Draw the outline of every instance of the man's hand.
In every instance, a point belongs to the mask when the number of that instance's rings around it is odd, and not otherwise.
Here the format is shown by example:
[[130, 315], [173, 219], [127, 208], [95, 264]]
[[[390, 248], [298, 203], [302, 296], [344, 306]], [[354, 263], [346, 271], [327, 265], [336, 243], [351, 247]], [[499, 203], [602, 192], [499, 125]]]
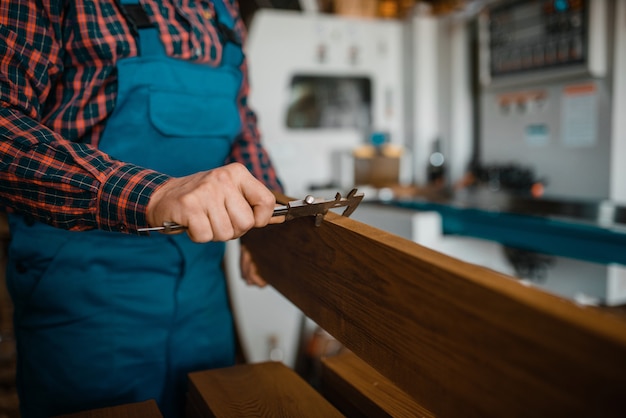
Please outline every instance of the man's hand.
[[150, 226], [159, 226], [166, 222], [173, 222], [187, 227], [187, 233], [194, 242], [225, 241], [240, 237], [253, 227], [262, 227], [270, 223], [275, 205], [275, 196], [242, 165], [237, 162], [216, 169], [169, 180], [153, 193], [147, 208], [147, 218]]
[[248, 285], [255, 285], [259, 287], [265, 287], [267, 283], [260, 275], [257, 270], [256, 264], [253, 261], [250, 253], [245, 246], [241, 245], [240, 248], [240, 265], [242, 278], [245, 280]]

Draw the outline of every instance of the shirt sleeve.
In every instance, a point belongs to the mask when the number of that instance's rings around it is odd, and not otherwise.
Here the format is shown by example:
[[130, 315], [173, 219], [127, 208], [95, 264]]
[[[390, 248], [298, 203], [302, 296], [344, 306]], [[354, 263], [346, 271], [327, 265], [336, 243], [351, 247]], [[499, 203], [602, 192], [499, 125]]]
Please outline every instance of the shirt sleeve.
[[0, 8], [0, 210], [22, 214], [26, 217], [65, 229], [84, 230], [97, 228], [110, 231], [136, 232], [137, 228], [146, 227], [146, 206], [152, 192], [161, 184], [167, 180], [167, 176], [113, 159], [92, 146], [68, 141], [42, 123], [42, 109], [51, 91], [53, 81], [62, 70], [58, 37], [60, 26], [53, 16], [61, 16], [50, 9], [28, 10], [36, 7], [30, 2], [16, 2]]
[[[245, 165], [255, 177], [261, 181], [270, 189], [279, 192], [283, 192], [283, 187], [268, 154], [266, 149], [261, 145], [261, 137], [257, 125], [257, 120], [256, 115], [250, 107], [248, 103], [249, 86], [247, 62], [245, 58], [240, 68], [242, 73], [242, 83], [238, 97], [238, 103], [242, 125], [242, 131], [236, 139], [227, 162], [239, 162]], [[241, 39], [245, 46], [246, 31], [241, 17], [238, 12], [236, 2], [230, 6], [236, 11], [236, 17], [235, 28]]]

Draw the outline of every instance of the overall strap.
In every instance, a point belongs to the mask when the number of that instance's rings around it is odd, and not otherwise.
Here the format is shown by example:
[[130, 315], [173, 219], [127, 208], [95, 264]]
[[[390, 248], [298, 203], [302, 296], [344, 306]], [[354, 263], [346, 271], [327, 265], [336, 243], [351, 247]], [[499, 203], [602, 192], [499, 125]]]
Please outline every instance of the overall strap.
[[120, 4], [129, 23], [137, 29], [138, 47], [140, 56], [153, 56], [157, 55], [161, 56], [165, 55], [165, 49], [160, 39], [158, 29], [154, 26], [145, 10], [138, 0], [119, 0]]
[[128, 19], [132, 21], [137, 29], [143, 29], [153, 27], [153, 25], [150, 20], [147, 14], [143, 8], [140, 3], [127, 4], [122, 0], [122, 6], [126, 13]]
[[216, 13], [217, 28], [219, 32], [222, 43], [231, 42], [241, 47], [241, 39], [235, 31], [234, 28], [234, 20], [224, 1], [227, 0], [213, 0], [212, 2], [214, 7], [215, 15]]
[[[139, 56], [146, 56], [165, 55], [165, 49], [159, 37], [158, 29], [154, 26], [145, 10], [138, 0], [118, 0], [130, 25], [137, 29]], [[241, 47], [241, 40], [234, 28], [234, 19], [223, 0], [213, 0], [214, 12], [221, 43], [224, 45], [229, 42]]]

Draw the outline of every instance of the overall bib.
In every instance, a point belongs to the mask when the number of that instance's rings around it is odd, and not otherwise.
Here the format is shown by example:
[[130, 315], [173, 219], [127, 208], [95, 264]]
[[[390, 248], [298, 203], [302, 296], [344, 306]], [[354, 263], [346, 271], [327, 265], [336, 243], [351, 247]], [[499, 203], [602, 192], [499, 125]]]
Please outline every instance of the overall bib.
[[[73, 232], [58, 229], [13, 215], [9, 221], [12, 235], [6, 279], [14, 302], [15, 330], [19, 352], [17, 381], [23, 417], [42, 417], [156, 398], [165, 417], [180, 416], [186, 385], [186, 372], [231, 365], [234, 361], [234, 333], [222, 265], [225, 243], [195, 244], [185, 234], [167, 235], [155, 233], [148, 237], [101, 231]], [[139, 56], [121, 60], [118, 64], [119, 83], [117, 101], [100, 143], [100, 148], [114, 157], [174, 176], [182, 176], [222, 165], [241, 126], [237, 100], [242, 75], [239, 69], [243, 56], [240, 46], [232, 42], [224, 42], [222, 63], [218, 68], [167, 57], [156, 28], [139, 29]], [[231, 16], [221, 1], [215, 1], [215, 8], [221, 22], [230, 28], [233, 24]]]

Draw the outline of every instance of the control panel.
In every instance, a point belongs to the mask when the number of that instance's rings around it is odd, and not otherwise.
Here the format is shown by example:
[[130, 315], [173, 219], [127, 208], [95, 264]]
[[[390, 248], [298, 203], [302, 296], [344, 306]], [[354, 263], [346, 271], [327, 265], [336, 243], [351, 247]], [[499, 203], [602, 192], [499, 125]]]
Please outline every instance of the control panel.
[[568, 65], [583, 63], [587, 49], [585, 33], [587, 24], [585, 17], [587, 10], [582, 0], [556, 0], [558, 1], [525, 2], [520, 6], [505, 5], [492, 10], [489, 25], [491, 60], [491, 75], [496, 77], [502, 75]]
[[605, 0], [515, 0], [493, 4], [481, 21], [481, 81], [484, 86], [520, 82], [539, 77], [543, 79], [548, 76], [564, 77], [570, 74], [602, 77], [606, 71], [606, 29], [601, 22], [606, 22], [606, 9]]
[[481, 66], [480, 113], [480, 134], [478, 138], [478, 159], [483, 166], [519, 166], [532, 170], [545, 186], [543, 192], [551, 197], [585, 199], [604, 199], [609, 196], [612, 130], [612, 78], [615, 73], [607, 53], [613, 49], [615, 6], [623, 0], [505, 0], [492, 3], [480, 17], [479, 31]]

